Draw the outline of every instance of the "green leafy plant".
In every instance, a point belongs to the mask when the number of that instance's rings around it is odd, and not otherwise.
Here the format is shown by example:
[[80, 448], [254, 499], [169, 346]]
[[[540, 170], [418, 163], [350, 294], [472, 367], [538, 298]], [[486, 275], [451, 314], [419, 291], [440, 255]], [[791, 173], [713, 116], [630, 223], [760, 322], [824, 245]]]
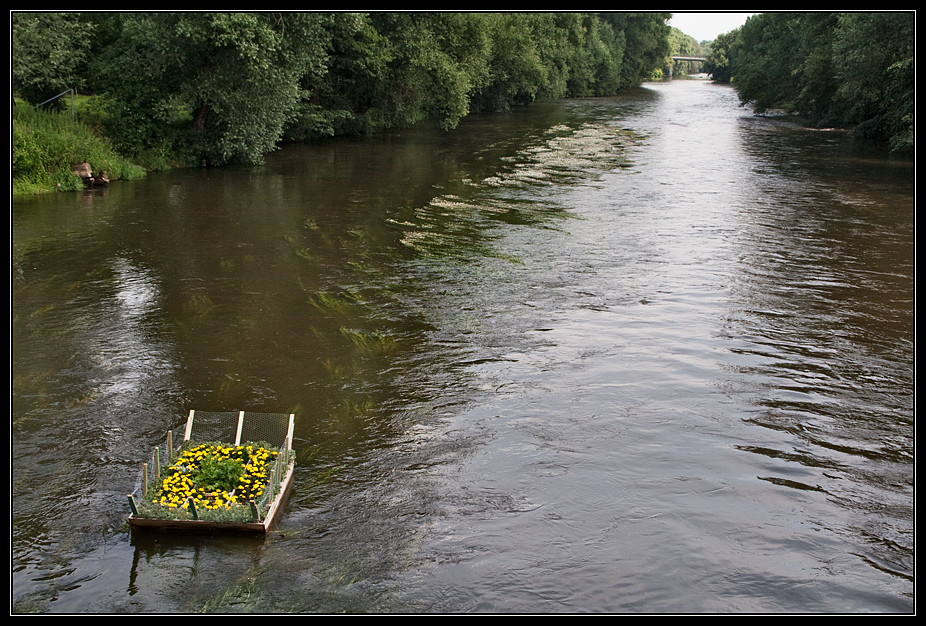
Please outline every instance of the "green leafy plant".
[[237, 459], [217, 456], [210, 456], [204, 458], [193, 473], [193, 480], [196, 485], [207, 492], [225, 491], [231, 492], [236, 489], [245, 470], [245, 466]]

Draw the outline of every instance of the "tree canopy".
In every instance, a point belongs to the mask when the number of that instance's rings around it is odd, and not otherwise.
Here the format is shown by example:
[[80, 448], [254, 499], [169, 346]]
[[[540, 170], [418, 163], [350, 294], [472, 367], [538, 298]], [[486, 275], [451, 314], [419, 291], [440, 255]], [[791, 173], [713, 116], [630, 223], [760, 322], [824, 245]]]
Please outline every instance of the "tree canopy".
[[327, 19], [317, 14], [297, 13], [133, 13], [120, 16], [117, 35], [112, 43], [101, 50], [94, 64], [94, 87], [104, 95], [115, 136], [128, 148], [137, 150], [163, 142], [182, 145], [194, 157], [206, 164], [222, 164], [234, 161], [257, 161], [274, 148], [288, 125], [294, 121], [307, 94], [303, 83], [324, 73], [327, 47]]
[[83, 21], [78, 13], [13, 13], [11, 17], [11, 75], [13, 91], [32, 104], [40, 104], [70, 89], [77, 89], [85, 86], [81, 74], [89, 47], [92, 25]]
[[636, 86], [663, 65], [669, 49], [667, 13], [554, 13], [374, 12], [370, 13], [248, 12], [13, 13], [13, 92], [32, 104], [56, 89], [77, 86], [100, 97], [109, 135], [129, 154], [160, 153], [182, 156], [185, 162], [215, 166], [240, 161], [257, 162], [281, 143], [346, 133], [374, 132], [434, 118], [448, 130], [473, 111], [503, 110], [537, 101], [577, 96], [606, 95]]
[[813, 12], [765, 13], [750, 17], [742, 27], [719, 37], [712, 43], [707, 68], [715, 81], [733, 84], [743, 104], [748, 102], [760, 113], [774, 108], [801, 115], [821, 126], [853, 127], [859, 135], [887, 141], [893, 150], [908, 151], [914, 148], [915, 96], [914, 68], [915, 40], [915, 14], [911, 11], [901, 12]]
[[[35, 105], [71, 89], [96, 94], [109, 136], [126, 155], [166, 155], [190, 164], [219, 165], [239, 161], [256, 163], [282, 143], [402, 127], [432, 118], [449, 130], [470, 113], [502, 110], [543, 100], [613, 94], [631, 88], [672, 65], [671, 54], [699, 55], [700, 44], [665, 24], [670, 13], [400, 12], [345, 13], [339, 12], [12, 12], [11, 17], [11, 76], [14, 95]], [[915, 93], [914, 81], [915, 13], [911, 12], [783, 12], [756, 14], [738, 29], [705, 43], [705, 69], [716, 82], [732, 83], [742, 100], [761, 112], [774, 108], [800, 114], [818, 125], [853, 126], [860, 135], [886, 139], [895, 150], [913, 149]]]

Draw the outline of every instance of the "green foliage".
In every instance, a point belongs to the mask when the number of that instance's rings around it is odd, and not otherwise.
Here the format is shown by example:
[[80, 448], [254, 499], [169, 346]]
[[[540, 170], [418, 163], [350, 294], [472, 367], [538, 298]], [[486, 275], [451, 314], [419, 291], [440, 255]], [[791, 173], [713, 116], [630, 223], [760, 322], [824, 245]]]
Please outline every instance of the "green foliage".
[[483, 15], [466, 13], [375, 13], [368, 18], [373, 30], [371, 38], [382, 45], [373, 55], [370, 67], [378, 68], [376, 75], [367, 75], [365, 107], [357, 109], [372, 129], [407, 126], [427, 118], [437, 118], [444, 128], [452, 128], [468, 113], [471, 93], [487, 82], [488, 75], [489, 40], [485, 31]]
[[244, 465], [237, 459], [214, 456], [207, 456], [200, 461], [199, 465], [193, 473], [193, 480], [197, 486], [208, 492], [221, 491], [231, 492], [236, 488], [241, 477], [244, 473]]
[[886, 137], [895, 149], [912, 149], [914, 141], [915, 103], [914, 60], [915, 50], [915, 13], [910, 11], [901, 13], [840, 13], [833, 37], [833, 55], [839, 62], [834, 64], [837, 87], [835, 97], [851, 104], [844, 116], [848, 123], [857, 124], [865, 135], [875, 137]]
[[[450, 130], [472, 111], [500, 110], [537, 101], [567, 97], [608, 95], [639, 84], [661, 66], [668, 51], [667, 13], [519, 13], [423, 12], [323, 13], [95, 12], [48, 14], [40, 29], [38, 17], [22, 13], [14, 22], [14, 84], [25, 89], [44, 66], [35, 60], [53, 53], [72, 61], [70, 75], [57, 65], [55, 80], [90, 86], [102, 104], [98, 120], [119, 151], [147, 164], [223, 165], [234, 162], [258, 163], [283, 142], [404, 127], [429, 118]], [[44, 28], [56, 36], [43, 39], [35, 35]], [[33, 157], [22, 151], [23, 166]]]
[[12, 191], [14, 195], [38, 193], [59, 190], [70, 191], [82, 188], [82, 181], [71, 171], [74, 165], [83, 162], [89, 163], [94, 171], [105, 170], [110, 180], [138, 179], [144, 175], [143, 170], [117, 154], [111, 145], [97, 134], [91, 127], [73, 119], [70, 112], [36, 110], [26, 104], [17, 104], [12, 111], [11, 138], [11, 175]]
[[[562, 13], [378, 13], [364, 14], [137, 14], [124, 17], [121, 34], [106, 51], [102, 81], [111, 100], [110, 117], [118, 123], [113, 129], [128, 150], [154, 145], [192, 148], [191, 156], [208, 165], [239, 160], [257, 162], [283, 139], [302, 140], [344, 133], [403, 127], [432, 117], [449, 130], [473, 110], [498, 110], [543, 99], [614, 93], [647, 78], [666, 48], [665, 14], [639, 14], [603, 19], [595, 14]], [[627, 60], [638, 52], [645, 58]], [[621, 72], [629, 63], [634, 71]]]
[[677, 76], [686, 74], [697, 73], [701, 68], [701, 63], [690, 61], [675, 61], [670, 58], [674, 56], [700, 57], [704, 55], [704, 50], [701, 44], [697, 42], [694, 38], [673, 27], [669, 34], [669, 51], [663, 68], [663, 73], [667, 73], [671, 69], [673, 74]]
[[486, 15], [491, 44], [488, 82], [472, 97], [473, 109], [478, 111], [507, 110], [510, 106], [525, 105], [532, 102], [570, 97], [603, 96], [617, 93], [623, 87], [622, 68], [625, 62], [626, 36], [623, 30], [616, 31], [611, 23], [594, 14], [564, 13], [499, 13]]
[[636, 86], [650, 77], [654, 69], [660, 68], [669, 52], [669, 33], [672, 28], [665, 23], [671, 17], [671, 13], [600, 13], [601, 19], [610, 24], [615, 33], [623, 33], [625, 41], [619, 88], [624, 89]]
[[285, 133], [284, 139], [291, 141], [303, 141], [345, 134], [358, 134], [373, 130], [368, 114], [378, 100], [377, 93], [381, 90], [391, 54], [387, 39], [377, 31], [368, 15], [353, 13], [333, 13], [327, 23], [327, 71], [318, 76], [303, 77], [302, 85], [304, 90], [311, 95]]
[[167, 150], [186, 152], [190, 162], [221, 166], [235, 161], [258, 162], [278, 145], [286, 127], [296, 119], [306, 93], [302, 86], [305, 77], [321, 75], [325, 69], [326, 32], [324, 15], [304, 13], [134, 13], [123, 16], [120, 33], [99, 61], [100, 86], [108, 98], [113, 131], [126, 150], [138, 151], [153, 144]]
[[505, 13], [413, 13], [333, 14], [329, 23], [330, 44], [327, 73], [312, 86], [312, 101], [288, 133], [293, 139], [401, 127], [429, 118], [437, 119], [444, 128], [452, 128], [469, 112], [498, 111], [536, 101], [567, 97], [614, 94], [622, 88], [621, 69], [624, 61], [626, 36], [595, 14]]
[[151, 168], [260, 161], [283, 142], [400, 128], [431, 118], [448, 130], [473, 111], [501, 111], [542, 100], [609, 95], [638, 85], [669, 66], [671, 54], [707, 55], [705, 69], [716, 82], [733, 82], [742, 101], [761, 111], [777, 108], [805, 115], [818, 124], [854, 126], [859, 134], [888, 139], [893, 149], [913, 149], [915, 107], [914, 12], [883, 13], [771, 13], [754, 15], [741, 27], [703, 46], [667, 25], [668, 13], [412, 12], [408, 13], [208, 12], [12, 12], [11, 17], [11, 75], [14, 94], [35, 104], [72, 87], [90, 87], [96, 94], [92, 127], [110, 137], [110, 143], [64, 119], [30, 117], [24, 107], [15, 107], [11, 140], [14, 189], [78, 189], [71, 165], [83, 161], [108, 172], [111, 179], [136, 177], [140, 171], [113, 155], [118, 151]]
[[503, 111], [514, 105], [524, 105], [534, 101], [540, 92], [544, 79], [544, 73], [539, 43], [531, 31], [532, 16], [524, 13], [497, 13], [487, 16], [486, 23], [492, 43], [487, 81], [473, 96], [472, 103], [474, 111]]
[[[82, 70], [85, 62], [92, 26], [82, 21], [77, 13], [11, 12], [11, 74], [13, 91], [28, 102], [37, 105], [69, 89], [77, 89], [83, 86]], [[62, 108], [62, 101], [54, 100], [45, 105], [50, 108]]]
[[739, 37], [740, 29], [736, 29], [731, 32], [719, 35], [715, 40], [710, 43], [710, 48], [706, 55], [707, 60], [704, 65], [704, 71], [709, 74], [714, 82], [725, 84], [730, 84], [732, 77], [733, 65], [738, 55], [741, 46]]
[[762, 113], [773, 107], [794, 110], [793, 98], [798, 93], [798, 77], [794, 70], [800, 63], [802, 45], [801, 14], [787, 13], [766, 13], [747, 21], [740, 29], [741, 46], [745, 52], [733, 67], [735, 84], [741, 97], [752, 103], [756, 113]]
[[770, 13], [753, 16], [739, 29], [717, 38], [710, 53], [709, 70], [716, 82], [732, 82], [742, 102], [751, 104], [758, 113], [774, 108], [804, 116], [817, 125], [852, 127], [858, 135], [886, 141], [894, 151], [912, 151], [914, 146], [915, 102], [915, 13], [908, 12], [832, 12]]

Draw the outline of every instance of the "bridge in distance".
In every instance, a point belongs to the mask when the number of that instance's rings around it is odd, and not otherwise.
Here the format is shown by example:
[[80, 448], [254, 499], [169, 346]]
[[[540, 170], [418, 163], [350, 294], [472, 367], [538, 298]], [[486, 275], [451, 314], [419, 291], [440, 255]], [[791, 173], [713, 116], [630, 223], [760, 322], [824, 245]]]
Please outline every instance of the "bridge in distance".
[[[703, 57], [674, 55], [672, 58], [673, 61], [686, 61], [705, 62], [707, 59]], [[670, 77], [671, 79], [674, 67], [670, 67]]]

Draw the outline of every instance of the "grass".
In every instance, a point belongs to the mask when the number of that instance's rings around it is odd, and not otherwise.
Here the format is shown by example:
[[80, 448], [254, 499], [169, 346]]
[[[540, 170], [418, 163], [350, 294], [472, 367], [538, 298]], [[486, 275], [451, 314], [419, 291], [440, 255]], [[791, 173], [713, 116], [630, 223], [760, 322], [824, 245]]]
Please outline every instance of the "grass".
[[78, 190], [84, 187], [81, 179], [71, 171], [74, 166], [83, 162], [88, 162], [94, 172], [105, 171], [110, 181], [139, 179], [145, 176], [145, 170], [119, 155], [109, 141], [96, 132], [94, 126], [80, 121], [70, 110], [64, 112], [37, 110], [25, 103], [19, 102], [12, 107], [11, 124], [11, 183], [13, 196]]

